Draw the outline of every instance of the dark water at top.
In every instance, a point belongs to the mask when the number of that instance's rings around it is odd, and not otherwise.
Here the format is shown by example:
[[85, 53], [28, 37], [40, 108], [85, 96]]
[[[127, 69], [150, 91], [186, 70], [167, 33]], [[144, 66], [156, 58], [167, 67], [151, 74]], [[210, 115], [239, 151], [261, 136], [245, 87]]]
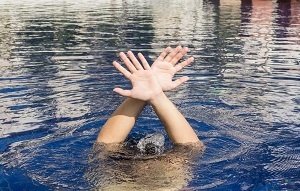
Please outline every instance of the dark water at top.
[[[224, 1], [212, 0], [164, 1], [122, 0], [67, 1], [28, 0], [16, 1], [0, 1], [0, 158], [0, 190], [86, 190], [92, 187], [87, 180], [86, 175], [88, 163], [88, 156], [101, 126], [123, 99], [111, 91], [115, 85], [128, 85], [127, 81], [115, 71], [111, 62], [117, 58], [117, 52], [130, 49], [143, 52], [149, 60], [154, 60], [162, 49], [169, 45], [174, 46], [178, 44], [189, 46], [196, 62], [178, 75], [189, 75], [190, 81], [168, 95], [186, 116], [206, 146], [204, 154], [199, 157], [190, 172], [194, 175], [184, 190], [300, 190], [300, 25], [300, 2], [296, 0], [277, 1], [247, 0]], [[133, 138], [155, 132], [160, 132], [165, 134], [158, 120], [150, 108], [146, 108], [139, 120], [131, 136]]]

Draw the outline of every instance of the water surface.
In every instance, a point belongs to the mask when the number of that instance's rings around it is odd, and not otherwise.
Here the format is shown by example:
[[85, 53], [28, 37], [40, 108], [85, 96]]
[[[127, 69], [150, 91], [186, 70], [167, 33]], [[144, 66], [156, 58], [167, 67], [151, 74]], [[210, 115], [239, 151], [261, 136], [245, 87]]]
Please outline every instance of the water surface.
[[[195, 63], [176, 76], [188, 75], [191, 80], [176, 90], [168, 94], [171, 99], [185, 115], [207, 147], [204, 154], [199, 156], [188, 171], [194, 175], [184, 190], [297, 190], [300, 186], [300, 136], [300, 82], [300, 2], [296, 0], [283, 1], [239, 0], [222, 1], [216, 0], [163, 1], [121, 0], [66, 1], [29, 0], [13, 1], [0, 1], [0, 174], [0, 190], [87, 190], [94, 187], [86, 177], [88, 166], [88, 157], [99, 130], [111, 113], [123, 99], [111, 91], [115, 85], [128, 86], [128, 82], [113, 68], [111, 61], [118, 59], [117, 52], [131, 49], [135, 52], [142, 51], [151, 62], [168, 45], [175, 46], [180, 44], [191, 47], [190, 55], [195, 56]], [[147, 107], [138, 121], [135, 129], [130, 137], [136, 139], [148, 133], [158, 132], [165, 133], [159, 121], [151, 109]]]

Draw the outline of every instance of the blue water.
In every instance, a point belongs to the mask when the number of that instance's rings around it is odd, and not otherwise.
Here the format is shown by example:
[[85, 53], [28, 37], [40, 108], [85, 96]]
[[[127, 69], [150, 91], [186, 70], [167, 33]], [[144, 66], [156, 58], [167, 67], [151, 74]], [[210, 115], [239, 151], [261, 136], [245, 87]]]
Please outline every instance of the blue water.
[[[300, 11], [300, 2], [296, 0], [277, 1], [247, 0], [194, 0], [184, 1], [106, 0], [68, 1], [27, 0], [13, 1], [0, 1], [0, 190], [88, 190], [94, 188], [86, 177], [88, 166], [88, 157], [98, 132], [105, 121], [123, 99], [111, 91], [115, 85], [128, 86], [128, 82], [116, 72], [111, 63], [118, 58], [117, 52], [130, 50], [143, 52], [149, 60], [154, 60], [162, 49], [169, 45], [174, 46], [180, 44], [191, 47], [190, 55], [195, 56], [195, 63], [176, 76], [188, 75], [190, 80], [175, 91], [167, 94], [184, 114], [206, 146], [205, 152], [197, 158], [191, 170], [193, 178], [183, 190], [300, 190]], [[143, 112], [130, 136], [132, 140], [148, 133], [160, 132], [165, 134], [159, 120], [148, 106]]]

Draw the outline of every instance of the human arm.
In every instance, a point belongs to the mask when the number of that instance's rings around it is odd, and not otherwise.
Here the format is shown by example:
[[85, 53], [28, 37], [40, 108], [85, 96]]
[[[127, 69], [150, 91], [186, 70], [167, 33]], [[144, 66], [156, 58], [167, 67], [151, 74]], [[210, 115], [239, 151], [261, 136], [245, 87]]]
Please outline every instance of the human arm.
[[133, 127], [135, 123], [136, 119], [146, 104], [149, 97], [154, 96], [158, 92], [162, 92], [162, 89], [158, 83], [155, 76], [146, 60], [144, 58], [143, 62], [144, 68], [136, 59], [132, 53], [133, 52], [128, 52], [129, 57], [131, 57], [130, 61], [125, 54], [121, 52], [120, 55], [121, 58], [124, 62], [128, 70], [123, 67], [117, 62], [113, 62], [114, 67], [118, 70], [127, 78], [131, 81], [133, 88], [132, 90], [124, 90], [120, 88], [116, 88], [112, 90], [124, 96], [128, 97], [118, 108], [107, 121], [102, 128], [98, 136], [97, 141], [98, 142], [107, 144], [112, 143], [120, 143], [124, 141]]
[[136, 99], [130, 98], [126, 98], [126, 99], [116, 110], [106, 122], [103, 126], [98, 136], [97, 141], [97, 142], [108, 143], [120, 143], [124, 141], [134, 125], [137, 117], [138, 117], [140, 113], [143, 109], [147, 102]]
[[198, 143], [202, 144], [193, 129], [185, 118], [176, 107], [167, 97], [163, 92], [149, 100], [149, 102], [153, 108], [155, 112], [163, 124], [169, 136], [173, 143], [177, 144]]
[[[146, 101], [142, 101], [137, 99], [127, 98], [118, 108], [107, 121], [102, 128], [97, 138], [97, 142], [108, 143], [120, 143], [124, 141], [133, 127], [136, 119], [146, 104]], [[179, 46], [177, 48], [173, 49], [169, 47], [164, 50], [152, 65], [152, 71], [157, 79], [162, 90], [165, 91], [175, 88], [189, 79], [186, 77], [182, 77], [174, 81], [173, 82], [173, 77], [180, 69], [194, 61], [192, 57], [182, 62], [177, 64], [178, 61], [188, 52], [188, 48], [183, 48]], [[131, 51], [128, 51], [127, 56], [123, 53], [119, 53], [121, 58], [129, 70], [136, 71], [143, 68]], [[119, 93], [121, 92], [126, 94], [128, 91], [123, 92], [121, 88], [116, 88], [113, 90]], [[119, 63], [114, 62], [114, 67], [121, 69]], [[143, 56], [142, 58], [144, 63], [147, 62]], [[128, 73], [124, 72], [128, 75]]]
[[131, 81], [132, 85], [132, 90], [126, 90], [119, 88], [115, 88], [114, 91], [123, 96], [129, 97], [140, 100], [144, 101], [148, 101], [153, 107], [158, 116], [162, 122], [165, 126], [167, 132], [174, 143], [178, 143], [182, 144], [187, 143], [196, 143], [200, 142], [196, 134], [192, 128], [184, 117], [166, 96], [163, 92], [162, 88], [157, 79], [153, 70], [152, 70], [142, 54], [138, 54], [139, 57], [142, 63], [142, 65], [138, 62], [133, 63], [129, 62], [125, 63], [128, 69], [126, 69], [116, 62], [113, 63], [117, 70], [119, 70], [127, 79]]

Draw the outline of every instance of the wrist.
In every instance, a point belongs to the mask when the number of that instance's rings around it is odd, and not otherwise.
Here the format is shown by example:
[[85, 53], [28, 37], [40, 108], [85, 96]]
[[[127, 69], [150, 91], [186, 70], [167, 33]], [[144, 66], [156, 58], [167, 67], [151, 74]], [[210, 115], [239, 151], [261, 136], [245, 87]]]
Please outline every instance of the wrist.
[[149, 98], [148, 103], [152, 105], [156, 105], [160, 103], [161, 102], [166, 99], [166, 96], [164, 92], [163, 91], [158, 94], [154, 96], [150, 99]]

